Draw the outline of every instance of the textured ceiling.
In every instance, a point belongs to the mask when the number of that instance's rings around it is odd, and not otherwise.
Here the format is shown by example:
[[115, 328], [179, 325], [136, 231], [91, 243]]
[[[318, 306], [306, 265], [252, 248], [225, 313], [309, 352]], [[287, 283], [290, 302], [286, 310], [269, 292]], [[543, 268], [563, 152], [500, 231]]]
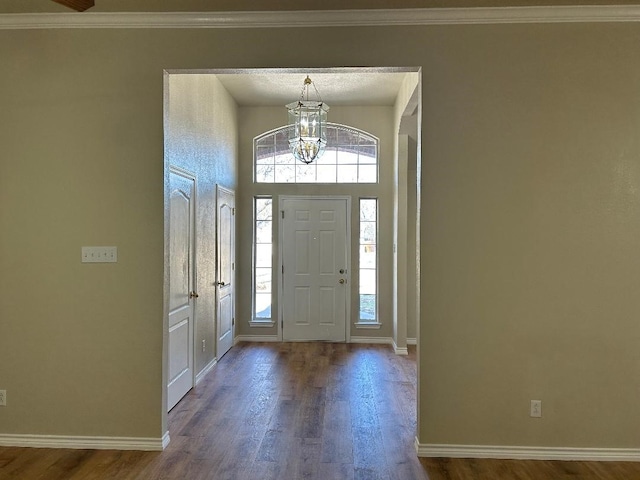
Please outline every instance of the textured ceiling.
[[[218, 78], [240, 106], [281, 106], [299, 99], [307, 73], [314, 83], [322, 100], [330, 106], [347, 105], [367, 105], [392, 106], [407, 72], [381, 69], [334, 69], [321, 71], [287, 70], [256, 70], [217, 74]], [[316, 99], [315, 92], [311, 89], [309, 99]]]

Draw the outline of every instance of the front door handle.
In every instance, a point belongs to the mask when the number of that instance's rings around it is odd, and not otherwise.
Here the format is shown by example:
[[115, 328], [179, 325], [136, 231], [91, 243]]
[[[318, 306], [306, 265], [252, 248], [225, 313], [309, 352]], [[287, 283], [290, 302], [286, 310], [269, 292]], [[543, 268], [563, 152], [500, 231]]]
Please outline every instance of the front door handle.
[[346, 282], [346, 280], [344, 279], [340, 279], [339, 282], [341, 284], [345, 284]]

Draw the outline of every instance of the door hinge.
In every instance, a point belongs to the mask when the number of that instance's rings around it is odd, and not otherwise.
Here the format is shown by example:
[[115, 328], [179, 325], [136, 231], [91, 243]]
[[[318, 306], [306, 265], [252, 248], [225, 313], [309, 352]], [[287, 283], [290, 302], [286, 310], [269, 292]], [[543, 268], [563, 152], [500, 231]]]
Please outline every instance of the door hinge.
[[235, 317], [233, 317], [232, 320], [232, 326], [236, 325], [235, 324]]
[[282, 265], [282, 272], [284, 275], [284, 265]]
[[235, 208], [232, 208], [232, 215], [235, 215]]
[[281, 218], [284, 219], [285, 217], [285, 213], [283, 209], [281, 212]]
[[233, 271], [235, 268], [235, 262], [234, 263], [233, 261], [231, 266]]

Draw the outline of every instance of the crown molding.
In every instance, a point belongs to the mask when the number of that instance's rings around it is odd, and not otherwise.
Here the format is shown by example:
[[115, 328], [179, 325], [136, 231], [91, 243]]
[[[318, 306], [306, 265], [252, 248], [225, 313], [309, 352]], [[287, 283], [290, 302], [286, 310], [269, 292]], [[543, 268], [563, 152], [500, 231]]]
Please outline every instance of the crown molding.
[[147, 13], [143, 12], [103, 13], [86, 12], [78, 13], [0, 14], [0, 29], [7, 30], [40, 29], [129, 28], [149, 29], [154, 28], [283, 28], [309, 27], [400, 26], [485, 24], [548, 23], [640, 22], [640, 5], [625, 6], [556, 6], [522, 7], [436, 8], [305, 11], [202, 12]]

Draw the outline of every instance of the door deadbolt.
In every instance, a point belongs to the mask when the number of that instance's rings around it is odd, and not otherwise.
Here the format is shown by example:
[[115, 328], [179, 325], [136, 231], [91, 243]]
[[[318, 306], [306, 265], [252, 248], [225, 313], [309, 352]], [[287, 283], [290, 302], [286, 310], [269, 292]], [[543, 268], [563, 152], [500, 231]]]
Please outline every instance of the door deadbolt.
[[340, 269], [339, 272], [340, 274], [344, 274], [346, 272], [345, 269]]

